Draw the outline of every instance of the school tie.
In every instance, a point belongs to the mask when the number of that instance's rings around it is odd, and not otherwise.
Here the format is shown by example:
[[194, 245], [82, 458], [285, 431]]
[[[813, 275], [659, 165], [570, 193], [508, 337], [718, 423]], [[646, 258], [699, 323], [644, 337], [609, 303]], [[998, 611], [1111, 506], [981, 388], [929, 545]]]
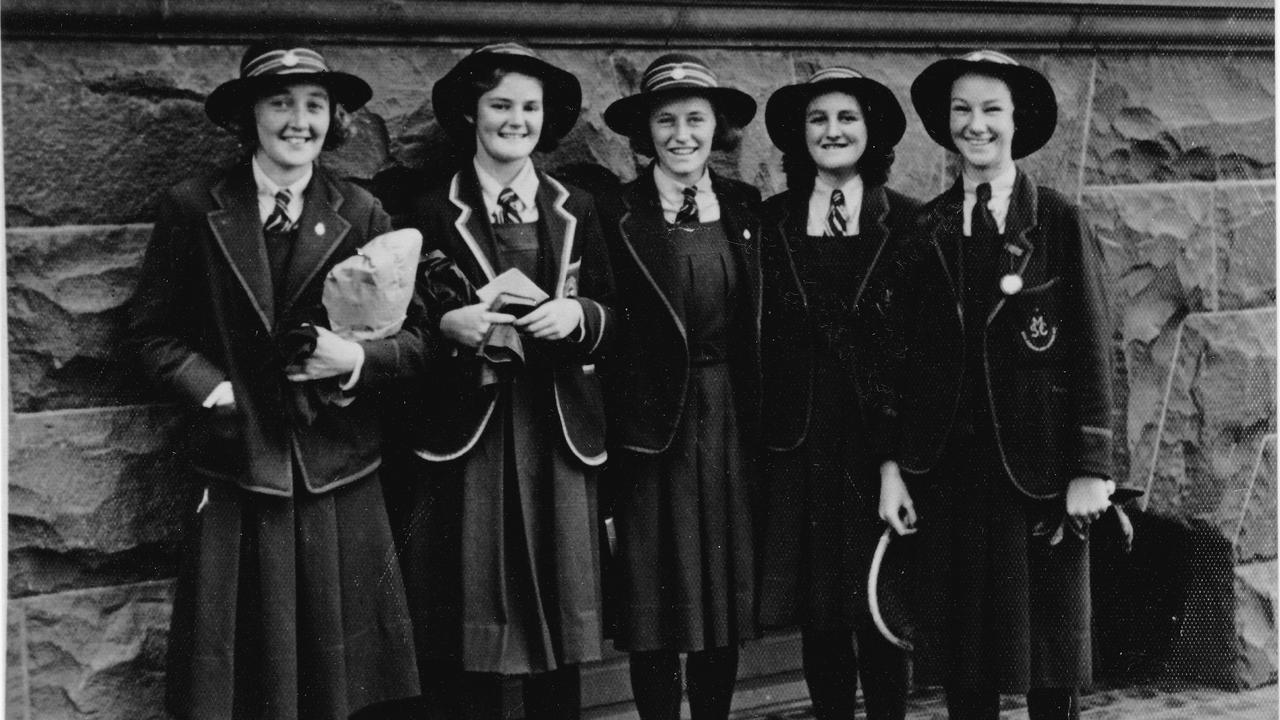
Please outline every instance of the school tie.
[[291, 199], [291, 192], [287, 189], [283, 189], [276, 193], [274, 199], [276, 205], [263, 224], [264, 234], [278, 234], [286, 232], [292, 229], [294, 223], [290, 219], [288, 213], [288, 206]]
[[524, 207], [523, 202], [511, 188], [504, 188], [499, 194], [497, 201], [499, 206], [499, 211], [495, 219], [498, 224], [518, 224], [522, 222], [520, 213]]
[[830, 202], [830, 207], [827, 219], [827, 235], [840, 237], [847, 234], [847, 219], [844, 194], [839, 188], [832, 191]]
[[695, 224], [699, 222], [699, 215], [696, 197], [698, 190], [696, 186], [689, 186], [682, 189], [683, 200], [682, 204], [676, 216], [675, 221], [675, 225], [690, 224]]
[[976, 239], [981, 237], [984, 241], [989, 242], [998, 235], [996, 223], [989, 207], [989, 203], [992, 193], [990, 183], [980, 183], [975, 190], [976, 201], [971, 218], [971, 236]]

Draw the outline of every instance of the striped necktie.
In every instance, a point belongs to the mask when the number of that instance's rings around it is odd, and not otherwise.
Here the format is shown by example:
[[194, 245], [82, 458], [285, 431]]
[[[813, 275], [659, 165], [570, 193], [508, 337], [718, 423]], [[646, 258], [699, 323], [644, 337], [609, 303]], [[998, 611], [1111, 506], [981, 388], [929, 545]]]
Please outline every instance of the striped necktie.
[[699, 214], [696, 196], [698, 190], [696, 186], [689, 186], [682, 189], [683, 200], [682, 204], [675, 218], [675, 225], [690, 224], [695, 224], [699, 222]]
[[524, 207], [524, 203], [511, 188], [504, 188], [500, 193], [497, 199], [499, 210], [494, 220], [499, 224], [520, 224], [522, 220], [520, 213]]
[[294, 224], [288, 214], [288, 207], [292, 196], [288, 189], [282, 189], [276, 193], [274, 198], [275, 206], [264, 223], [263, 229], [266, 234], [276, 234], [290, 231]]
[[839, 237], [847, 234], [847, 220], [844, 195], [840, 189], [834, 189], [831, 195], [829, 212], [827, 218], [827, 235]]

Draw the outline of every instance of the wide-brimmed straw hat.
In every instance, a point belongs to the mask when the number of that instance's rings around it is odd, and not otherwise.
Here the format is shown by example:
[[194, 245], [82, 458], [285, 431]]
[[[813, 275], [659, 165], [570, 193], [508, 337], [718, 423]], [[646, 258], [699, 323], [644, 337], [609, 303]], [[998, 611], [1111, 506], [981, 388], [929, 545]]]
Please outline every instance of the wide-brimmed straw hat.
[[234, 129], [246, 107], [256, 101], [263, 93], [292, 83], [305, 82], [323, 85], [328, 91], [332, 102], [351, 112], [363, 106], [372, 97], [372, 90], [368, 83], [352, 74], [331, 70], [321, 53], [304, 40], [290, 37], [277, 37], [250, 45], [241, 59], [240, 77], [221, 84], [207, 97], [205, 104], [206, 113], [213, 122], [225, 128]]
[[997, 51], [982, 49], [960, 57], [940, 60], [927, 67], [913, 82], [910, 92], [914, 107], [930, 137], [943, 148], [956, 152], [949, 126], [949, 113], [952, 84], [961, 76], [972, 73], [998, 78], [1008, 85], [1014, 103], [1016, 126], [1011, 151], [1014, 159], [1025, 157], [1045, 145], [1055, 132], [1057, 121], [1057, 101], [1052, 86], [1042, 74]]
[[613, 102], [604, 112], [604, 119], [608, 127], [622, 135], [631, 136], [643, 129], [647, 133], [649, 114], [654, 105], [674, 97], [691, 94], [706, 97], [725, 118], [728, 123], [736, 127], [743, 127], [751, 121], [758, 105], [746, 92], [720, 85], [714, 72], [696, 56], [682, 53], [673, 53], [661, 56], [653, 61], [642, 76], [639, 92]]
[[808, 104], [816, 97], [831, 92], [844, 92], [857, 98], [862, 108], [870, 139], [879, 146], [890, 149], [901, 139], [906, 127], [905, 115], [893, 92], [886, 86], [850, 68], [836, 66], [818, 70], [805, 82], [784, 86], [773, 93], [766, 104], [765, 119], [767, 131], [774, 145], [785, 152], [799, 152], [805, 150], [804, 122]]
[[508, 42], [483, 46], [464, 58], [433, 86], [432, 101], [437, 120], [452, 138], [463, 139], [474, 137], [476, 128], [466, 117], [474, 117], [477, 110], [474, 98], [468, 88], [476, 79], [489, 77], [497, 69], [520, 73], [539, 79], [543, 85], [543, 123], [539, 145], [553, 144], [568, 134], [576, 123], [581, 109], [581, 86], [574, 75], [539, 58], [531, 49], [517, 43]]

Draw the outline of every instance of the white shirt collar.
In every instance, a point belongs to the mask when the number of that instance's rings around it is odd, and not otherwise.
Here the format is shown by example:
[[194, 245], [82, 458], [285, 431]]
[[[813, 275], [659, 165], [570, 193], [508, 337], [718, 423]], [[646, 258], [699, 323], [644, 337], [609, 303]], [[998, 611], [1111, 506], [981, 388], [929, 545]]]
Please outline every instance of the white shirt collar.
[[[664, 217], [668, 223], [673, 223], [683, 203], [683, 191], [686, 185], [672, 178], [662, 169], [660, 164], [655, 162], [653, 173]], [[710, 172], [704, 169], [703, 176], [692, 186], [697, 188], [695, 199], [699, 212], [699, 221], [703, 223], [719, 221], [720, 217], [720, 206], [712, 186]]]
[[301, 214], [303, 207], [303, 194], [314, 173], [314, 164], [308, 166], [304, 174], [299, 180], [288, 186], [281, 187], [270, 178], [262, 168], [255, 153], [252, 157], [251, 162], [253, 176], [257, 190], [257, 195], [259, 203], [260, 221], [265, 222], [275, 207], [275, 196], [281, 189], [290, 190], [291, 196], [287, 211], [291, 221], [297, 221]]
[[477, 163], [473, 157], [473, 162], [488, 216], [492, 219], [500, 213], [498, 197], [503, 189], [510, 187], [525, 206], [520, 214], [523, 222], [532, 222], [538, 219], [536, 200], [539, 182], [532, 160], [528, 159], [509, 185], [502, 185]]
[[[988, 206], [997, 225], [999, 231], [1002, 235], [1005, 230], [1006, 219], [1013, 189], [1017, 174], [1017, 167], [1012, 165], [989, 182], [992, 190], [992, 196]], [[962, 174], [962, 181], [964, 193], [963, 213], [964, 217], [964, 235], [971, 235], [971, 220], [973, 208], [976, 204], [976, 187], [981, 183]]]
[[860, 234], [860, 214], [864, 191], [864, 183], [860, 175], [856, 175], [838, 188], [831, 186], [820, 177], [815, 176], [813, 189], [810, 198], [806, 233], [812, 236], [820, 236], [827, 233], [827, 218], [830, 211], [830, 204], [832, 192], [837, 189], [841, 190], [844, 196], [847, 221], [846, 226], [846, 235], [853, 236]]

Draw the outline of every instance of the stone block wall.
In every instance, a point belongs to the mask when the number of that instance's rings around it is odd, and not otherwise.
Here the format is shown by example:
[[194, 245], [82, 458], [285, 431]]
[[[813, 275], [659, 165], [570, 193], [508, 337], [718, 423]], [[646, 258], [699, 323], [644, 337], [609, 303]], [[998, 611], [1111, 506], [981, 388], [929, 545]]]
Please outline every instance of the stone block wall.
[[[155, 394], [119, 347], [123, 319], [161, 191], [193, 173], [228, 164], [238, 156], [234, 141], [204, 118], [203, 97], [235, 73], [243, 46], [190, 38], [171, 41], [6, 37], [1, 49], [10, 372], [8, 718], [161, 718], [162, 662], [180, 524], [199, 498], [178, 459], [182, 415]], [[1105, 49], [1014, 52], [1018, 58], [1046, 72], [1059, 94], [1062, 115], [1054, 140], [1023, 166], [1039, 180], [1077, 198], [1105, 249], [1115, 317], [1117, 476], [1147, 491], [1145, 512], [1207, 523], [1233, 548], [1235, 649], [1230, 662], [1238, 684], [1276, 681], [1275, 254], [1275, 73], [1270, 51], [1134, 52]], [[469, 47], [440, 41], [418, 44], [335, 43], [325, 47], [331, 64], [369, 79], [375, 98], [358, 116], [360, 137], [327, 160], [343, 173], [367, 182], [394, 166], [431, 169], [445, 151], [429, 102], [430, 87]], [[536, 42], [545, 58], [577, 74], [585, 90], [582, 120], [543, 166], [594, 163], [630, 180], [638, 167], [624, 140], [605, 128], [601, 114], [610, 101], [631, 91], [660, 46]], [[941, 53], [917, 49], [851, 49], [837, 45], [762, 49], [710, 41], [690, 44], [730, 83], [764, 102], [773, 89], [806, 77], [814, 67], [846, 63], [886, 82], [908, 109], [910, 80]], [[890, 185], [925, 199], [950, 183], [950, 163], [909, 111]], [[735, 154], [714, 158], [718, 170], [756, 184], [766, 196], [784, 188], [779, 158], [758, 117]]]

